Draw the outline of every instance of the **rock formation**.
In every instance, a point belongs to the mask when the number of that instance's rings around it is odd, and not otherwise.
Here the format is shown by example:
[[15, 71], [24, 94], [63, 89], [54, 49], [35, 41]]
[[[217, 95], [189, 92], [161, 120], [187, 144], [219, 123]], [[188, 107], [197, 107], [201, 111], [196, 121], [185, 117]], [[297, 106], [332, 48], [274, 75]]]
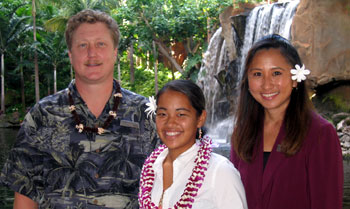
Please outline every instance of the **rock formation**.
[[300, 0], [300, 2], [293, 20], [291, 34], [292, 32], [292, 42], [297, 48], [306, 66], [307, 66], [312, 70], [311, 77], [313, 87], [326, 84], [335, 81], [339, 81], [350, 80], [350, 0]]

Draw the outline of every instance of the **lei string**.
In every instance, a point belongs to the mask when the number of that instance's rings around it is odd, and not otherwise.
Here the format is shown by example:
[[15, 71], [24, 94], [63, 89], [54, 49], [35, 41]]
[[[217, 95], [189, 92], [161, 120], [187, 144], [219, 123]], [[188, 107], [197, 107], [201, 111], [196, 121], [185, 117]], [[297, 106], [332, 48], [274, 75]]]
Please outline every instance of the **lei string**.
[[117, 81], [116, 93], [112, 96], [114, 96], [114, 102], [113, 107], [111, 111], [109, 111], [109, 115], [108, 117], [102, 126], [103, 127], [92, 127], [84, 126], [78, 114], [77, 113], [73, 98], [70, 92], [71, 91], [68, 91], [68, 95], [69, 107], [68, 107], [73, 117], [76, 124], [75, 128], [77, 129], [79, 133], [85, 132], [96, 133], [100, 135], [103, 134], [108, 127], [114, 118], [115, 119], [117, 116], [117, 112], [120, 101], [122, 97], [121, 91], [121, 87]]
[[[203, 183], [205, 176], [205, 172], [207, 171], [212, 150], [211, 146], [212, 142], [208, 136], [204, 136], [201, 141], [200, 148], [197, 153], [195, 160], [195, 165], [189, 178], [183, 193], [179, 201], [174, 205], [173, 209], [191, 208], [194, 202], [199, 190]], [[158, 207], [152, 202], [151, 198], [151, 194], [154, 182], [155, 174], [154, 175], [153, 165], [158, 157], [167, 147], [163, 144], [156, 149], [151, 154], [146, 160], [142, 169], [141, 174], [140, 184], [139, 197], [138, 201], [141, 209], [158, 209]]]

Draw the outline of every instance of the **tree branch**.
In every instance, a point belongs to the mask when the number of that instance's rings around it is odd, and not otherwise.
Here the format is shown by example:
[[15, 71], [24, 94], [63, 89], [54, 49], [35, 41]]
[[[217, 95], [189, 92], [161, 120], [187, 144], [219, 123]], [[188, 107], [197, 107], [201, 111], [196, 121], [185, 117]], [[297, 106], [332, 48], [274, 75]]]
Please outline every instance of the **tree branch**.
[[180, 65], [177, 62], [169, 53], [169, 51], [165, 45], [161, 40], [156, 37], [155, 33], [152, 28], [147, 19], [144, 15], [144, 13], [142, 10], [141, 14], [140, 14], [142, 19], [143, 19], [147, 26], [152, 32], [152, 37], [155, 42], [156, 43], [158, 47], [160, 52], [168, 59], [173, 66], [178, 71], [182, 74], [184, 73], [184, 71]]
[[155, 42], [157, 45], [160, 51], [171, 63], [175, 68], [178, 71], [182, 74], [184, 73], [184, 71], [181, 67], [176, 61], [168, 52], [163, 46], [161, 42], [158, 42], [156, 39]]

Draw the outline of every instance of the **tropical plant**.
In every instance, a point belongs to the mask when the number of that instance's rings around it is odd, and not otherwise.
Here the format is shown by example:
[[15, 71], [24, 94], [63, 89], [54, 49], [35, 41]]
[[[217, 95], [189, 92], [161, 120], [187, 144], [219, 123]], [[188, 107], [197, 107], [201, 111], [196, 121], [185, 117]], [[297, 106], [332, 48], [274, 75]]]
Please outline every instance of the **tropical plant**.
[[68, 19], [73, 15], [84, 9], [93, 9], [103, 11], [108, 13], [110, 8], [106, 5], [115, 5], [113, 4], [108, 4], [108, 2], [112, 2], [113, 1], [95, 0], [78, 0], [66, 1], [60, 0], [62, 1], [50, 1], [54, 4], [59, 8], [58, 13], [53, 16], [53, 17], [46, 21], [44, 25], [46, 30], [50, 31], [51, 32], [59, 32], [63, 33], [65, 29]]
[[[130, 44], [134, 43], [135, 53], [136, 57], [154, 51], [152, 46], [153, 42], [157, 45], [157, 50], [159, 53], [159, 59], [166, 66], [173, 71], [177, 71], [186, 76], [191, 73], [198, 73], [200, 65], [200, 57], [205, 49], [207, 38], [207, 28], [211, 28], [215, 31], [219, 23], [218, 15], [223, 9], [232, 3], [232, 1], [202, 0], [199, 1], [189, 0], [180, 1], [176, 0], [170, 0], [166, 1], [160, 0], [141, 1], [137, 0], [131, 0], [124, 2], [121, 7], [111, 11], [111, 13], [119, 23], [123, 37], [121, 43], [120, 50], [123, 51], [130, 47]], [[187, 62], [192, 65], [187, 67]], [[151, 56], [150, 60], [154, 59]], [[196, 67], [196, 70], [191, 69]]]
[[[16, 11], [21, 7], [25, 5], [25, 4], [17, 2], [16, 4], [9, 4], [9, 2], [3, 2], [1, 6], [2, 9], [0, 15], [0, 23], [3, 27], [0, 27], [0, 43], [1, 65], [1, 111], [5, 113], [5, 58], [5, 54], [8, 50], [10, 44], [19, 37], [20, 34], [26, 31], [30, 27], [26, 24], [26, 20], [30, 17], [26, 16], [21, 17], [17, 15]], [[10, 8], [6, 7], [9, 6]]]
[[40, 43], [38, 51], [45, 59], [43, 60], [53, 67], [53, 73], [54, 89], [53, 93], [57, 93], [57, 69], [61, 63], [65, 63], [68, 64], [69, 62], [67, 54], [67, 51], [64, 38], [62, 34], [57, 32], [53, 33], [46, 33]]
[[[157, 85], [161, 86], [168, 81], [179, 77], [180, 71], [183, 78], [190, 78], [195, 80], [201, 64], [201, 57], [207, 45], [207, 38], [219, 25], [218, 14], [227, 6], [232, 4], [232, 0], [151, 0], [147, 1], [141, 0], [130, 0], [126, 1], [112, 0], [59, 0], [51, 1], [35, 0], [36, 33], [37, 41], [33, 41], [34, 31], [30, 21], [22, 21], [32, 29], [17, 41], [10, 42], [7, 47], [12, 54], [6, 57], [6, 69], [5, 76], [13, 76], [14, 81], [6, 85], [8, 89], [6, 93], [14, 92], [10, 95], [21, 95], [20, 90], [16, 85], [21, 79], [25, 82], [22, 88], [27, 99], [26, 105], [32, 105], [36, 91], [34, 79], [38, 77], [40, 85], [40, 94], [51, 94], [50, 86], [55, 86], [55, 79], [52, 79], [55, 65], [57, 69], [57, 90], [64, 89], [71, 78], [70, 67], [67, 61], [67, 56], [64, 52], [64, 44], [56, 45], [56, 36], [62, 37], [66, 22], [70, 16], [85, 8], [99, 9], [108, 13], [117, 20], [122, 35], [118, 56], [121, 71], [120, 75], [122, 82], [122, 86], [145, 96], [154, 95]], [[0, 10], [0, 16], [7, 14], [15, 14], [10, 9], [19, 4], [24, 5], [17, 10], [16, 17], [32, 16], [33, 1], [9, 0], [2, 0]], [[34, 59], [35, 51], [37, 55], [39, 72], [37, 77], [31, 70], [35, 68]], [[135, 82], [131, 83], [130, 70], [134, 67]], [[9, 25], [9, 16], [3, 19], [3, 26]], [[130, 48], [134, 49], [133, 56], [128, 56]], [[58, 46], [57, 55], [57, 59], [52, 56]], [[62, 62], [55, 63], [54, 59]], [[42, 30], [43, 25], [46, 31]], [[18, 96], [9, 99], [16, 99]], [[134, 65], [130, 60], [134, 60]]]

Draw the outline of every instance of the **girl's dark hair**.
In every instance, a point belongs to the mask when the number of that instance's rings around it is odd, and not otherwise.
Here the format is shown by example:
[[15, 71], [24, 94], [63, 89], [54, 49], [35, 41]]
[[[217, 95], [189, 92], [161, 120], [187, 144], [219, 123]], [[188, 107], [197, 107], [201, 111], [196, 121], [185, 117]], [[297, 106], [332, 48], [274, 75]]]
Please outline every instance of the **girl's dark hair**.
[[[246, 162], [250, 162], [255, 158], [254, 154], [258, 144], [264, 142], [259, 142], [258, 134], [263, 132], [261, 130], [264, 118], [264, 109], [262, 105], [255, 100], [249, 92], [248, 79], [248, 72], [249, 66], [258, 51], [271, 49], [278, 49], [282, 55], [290, 65], [294, 67], [297, 63], [300, 67], [303, 65], [296, 49], [291, 45], [289, 41], [277, 34], [273, 34], [264, 37], [256, 42], [249, 51], [246, 60], [242, 80], [240, 86], [240, 96], [236, 115], [234, 131], [231, 139], [233, 147], [237, 155]], [[284, 120], [286, 131], [286, 136], [281, 145], [281, 151], [288, 156], [292, 156], [300, 150], [309, 127], [312, 107], [312, 104], [309, 98], [305, 81], [297, 82], [297, 87], [293, 89], [290, 98], [290, 102], [285, 113]]]
[[197, 116], [198, 118], [202, 113], [204, 109], [205, 111], [205, 98], [202, 91], [200, 87], [190, 80], [173, 80], [164, 85], [161, 90], [157, 93], [156, 98], [156, 102], [158, 106], [158, 101], [160, 96], [167, 91], [170, 90], [182, 93], [186, 95], [194, 109], [196, 110]]

